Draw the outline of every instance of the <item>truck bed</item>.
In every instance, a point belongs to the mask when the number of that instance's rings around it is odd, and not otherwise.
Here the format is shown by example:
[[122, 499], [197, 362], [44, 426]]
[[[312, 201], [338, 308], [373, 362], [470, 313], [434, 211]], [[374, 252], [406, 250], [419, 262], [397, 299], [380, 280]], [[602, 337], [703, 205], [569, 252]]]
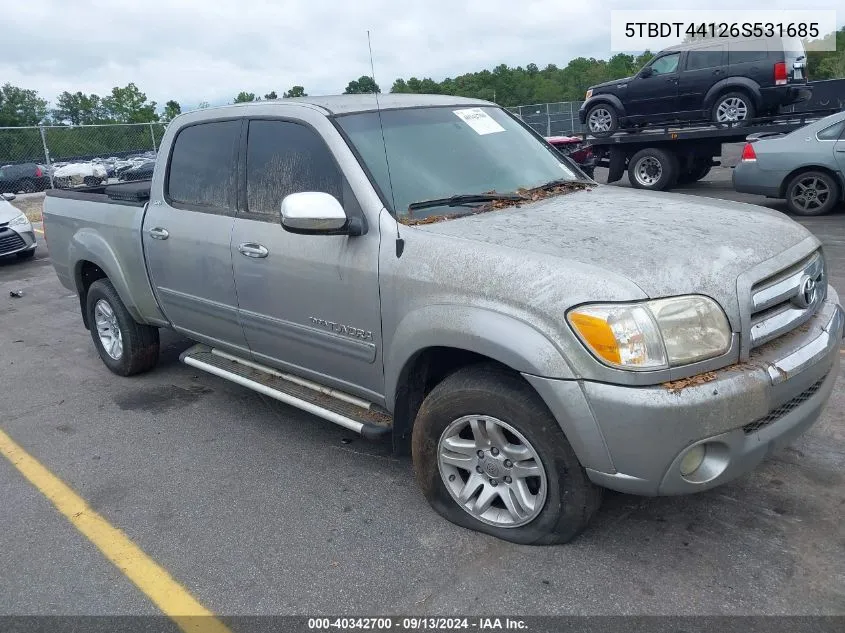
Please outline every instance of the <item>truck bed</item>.
[[151, 181], [145, 180], [116, 184], [103, 185], [73, 189], [50, 189], [46, 192], [46, 196], [76, 200], [84, 200], [90, 202], [121, 204], [143, 207], [150, 197]]

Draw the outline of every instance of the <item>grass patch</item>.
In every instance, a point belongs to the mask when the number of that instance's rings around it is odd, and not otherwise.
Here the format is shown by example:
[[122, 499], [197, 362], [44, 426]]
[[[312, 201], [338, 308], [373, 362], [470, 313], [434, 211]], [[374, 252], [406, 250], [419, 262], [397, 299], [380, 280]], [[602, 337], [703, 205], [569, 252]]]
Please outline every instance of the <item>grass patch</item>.
[[42, 222], [42, 210], [44, 198], [44, 194], [40, 195], [32, 195], [25, 198], [18, 197], [10, 203], [24, 213], [31, 222]]

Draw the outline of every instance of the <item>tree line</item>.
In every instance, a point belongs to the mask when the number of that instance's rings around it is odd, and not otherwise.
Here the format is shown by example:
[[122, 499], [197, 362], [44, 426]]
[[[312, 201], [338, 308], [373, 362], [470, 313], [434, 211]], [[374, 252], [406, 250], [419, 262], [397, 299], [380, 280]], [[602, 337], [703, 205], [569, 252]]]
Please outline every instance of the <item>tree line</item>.
[[[654, 56], [647, 51], [639, 55], [617, 54], [607, 59], [577, 57], [561, 68], [551, 63], [541, 69], [535, 64], [511, 67], [506, 64], [437, 81], [429, 77], [398, 78], [391, 84], [390, 93], [436, 93], [487, 99], [505, 107], [552, 102], [583, 100], [586, 91], [591, 85], [632, 75]], [[0, 88], [0, 127], [34, 126], [39, 124], [74, 125], [113, 123], [166, 123], [183, 110], [176, 100], [169, 100], [161, 108], [133, 83], [113, 88], [108, 95], [63, 92], [57, 98], [53, 108], [34, 90], [18, 87], [7, 83]], [[836, 51], [808, 50], [808, 74], [812, 81], [845, 77], [845, 27], [826, 37], [836, 39]], [[380, 93], [381, 89], [371, 76], [362, 76], [350, 81], [344, 90], [345, 94]], [[278, 99], [277, 91], [272, 90], [262, 96], [242, 90], [233, 99], [233, 103]], [[282, 93], [282, 98], [308, 96], [303, 86], [297, 85]], [[202, 102], [199, 107], [208, 107], [208, 102]]]

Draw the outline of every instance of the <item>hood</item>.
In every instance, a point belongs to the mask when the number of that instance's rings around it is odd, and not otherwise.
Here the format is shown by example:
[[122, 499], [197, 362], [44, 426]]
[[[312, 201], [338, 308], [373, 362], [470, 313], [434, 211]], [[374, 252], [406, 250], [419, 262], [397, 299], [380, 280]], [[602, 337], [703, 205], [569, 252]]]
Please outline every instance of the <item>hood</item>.
[[22, 213], [20, 211], [6, 200], [0, 199], [0, 225], [10, 221]]
[[616, 79], [598, 84], [590, 87], [591, 90], [595, 90], [600, 88], [614, 86], [621, 83], [626, 83], [632, 80], [633, 76], [627, 77]]
[[421, 226], [423, 230], [444, 235], [555, 256], [559, 258], [601, 268], [630, 280], [651, 298], [693, 293], [708, 295], [720, 302], [737, 330], [739, 321], [737, 279], [740, 274], [806, 239], [811, 234], [799, 224], [776, 212], [753, 205], [670, 193], [648, 192], [600, 184], [593, 189], [567, 194], [527, 205]]

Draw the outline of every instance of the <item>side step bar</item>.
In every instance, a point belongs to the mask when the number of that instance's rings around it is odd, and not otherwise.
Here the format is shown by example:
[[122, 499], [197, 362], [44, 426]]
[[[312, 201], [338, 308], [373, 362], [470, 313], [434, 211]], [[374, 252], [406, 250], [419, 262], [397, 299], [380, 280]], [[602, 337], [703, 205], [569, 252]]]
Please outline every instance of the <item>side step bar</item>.
[[391, 433], [392, 419], [389, 413], [376, 405], [342, 392], [227, 353], [198, 343], [181, 354], [180, 359], [183, 363], [232, 382], [322, 418], [358, 433], [364, 437], [373, 440], [385, 438]]

